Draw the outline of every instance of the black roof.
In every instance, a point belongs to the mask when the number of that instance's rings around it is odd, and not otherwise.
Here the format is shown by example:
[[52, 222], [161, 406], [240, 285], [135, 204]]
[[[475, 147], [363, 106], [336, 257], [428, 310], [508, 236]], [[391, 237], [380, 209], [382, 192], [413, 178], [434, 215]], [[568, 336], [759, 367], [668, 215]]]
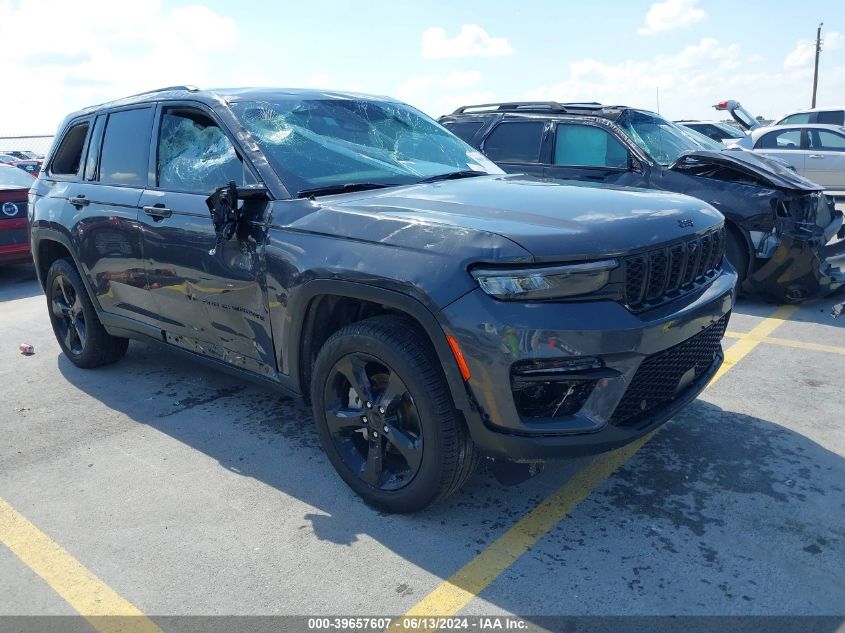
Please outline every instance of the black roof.
[[68, 118], [92, 113], [104, 108], [111, 108], [167, 100], [189, 99], [212, 105], [227, 104], [239, 101], [276, 101], [308, 99], [365, 99], [377, 101], [395, 101], [387, 97], [342, 91], [288, 88], [232, 88], [201, 90], [195, 86], [185, 85], [177, 85], [151, 90], [97, 105], [87, 107], [71, 114]]

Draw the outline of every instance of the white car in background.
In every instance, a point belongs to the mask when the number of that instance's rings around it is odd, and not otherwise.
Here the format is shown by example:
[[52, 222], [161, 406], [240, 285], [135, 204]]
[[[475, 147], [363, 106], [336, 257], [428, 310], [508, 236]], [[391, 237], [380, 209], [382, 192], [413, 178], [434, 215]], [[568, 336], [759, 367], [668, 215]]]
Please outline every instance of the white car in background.
[[818, 124], [824, 124], [841, 126], [845, 125], [845, 106], [841, 107], [827, 108], [815, 108], [793, 112], [786, 115], [772, 125]]
[[755, 128], [746, 138], [738, 140], [736, 147], [752, 151], [787, 162], [801, 175], [825, 188], [830, 193], [837, 196], [845, 196], [845, 127], [838, 125], [811, 124], [779, 125]]
[[691, 129], [712, 139], [723, 144], [726, 147], [730, 147], [736, 144], [736, 143], [747, 135], [743, 130], [724, 122], [716, 121], [690, 120], [678, 120], [674, 122]]

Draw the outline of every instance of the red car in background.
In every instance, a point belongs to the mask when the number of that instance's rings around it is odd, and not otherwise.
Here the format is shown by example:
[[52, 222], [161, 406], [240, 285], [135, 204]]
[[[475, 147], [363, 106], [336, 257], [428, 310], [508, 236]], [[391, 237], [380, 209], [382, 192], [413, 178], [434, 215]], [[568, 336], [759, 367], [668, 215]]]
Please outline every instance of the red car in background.
[[34, 177], [28, 172], [8, 164], [0, 164], [0, 265], [25, 262], [31, 261], [30, 249], [27, 231], [27, 204], [28, 192], [34, 181]]

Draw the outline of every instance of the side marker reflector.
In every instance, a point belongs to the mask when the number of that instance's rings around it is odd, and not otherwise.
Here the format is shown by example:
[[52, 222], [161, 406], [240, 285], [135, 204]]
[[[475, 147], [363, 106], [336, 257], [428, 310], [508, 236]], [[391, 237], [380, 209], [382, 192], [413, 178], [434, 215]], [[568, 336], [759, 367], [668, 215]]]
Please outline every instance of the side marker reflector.
[[471, 373], [457, 341], [454, 337], [446, 335], [446, 338], [457, 363], [464, 381], [468, 381], [471, 377]]

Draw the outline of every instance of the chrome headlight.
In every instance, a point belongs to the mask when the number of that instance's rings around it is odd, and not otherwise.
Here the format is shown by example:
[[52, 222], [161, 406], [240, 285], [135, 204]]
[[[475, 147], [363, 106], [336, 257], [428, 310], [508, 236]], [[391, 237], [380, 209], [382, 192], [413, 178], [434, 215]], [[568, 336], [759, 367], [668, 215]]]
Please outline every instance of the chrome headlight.
[[500, 300], [537, 300], [561, 298], [586, 294], [597, 291], [607, 285], [611, 271], [619, 265], [616, 258], [594, 262], [536, 268], [477, 268], [469, 271], [484, 292]]

